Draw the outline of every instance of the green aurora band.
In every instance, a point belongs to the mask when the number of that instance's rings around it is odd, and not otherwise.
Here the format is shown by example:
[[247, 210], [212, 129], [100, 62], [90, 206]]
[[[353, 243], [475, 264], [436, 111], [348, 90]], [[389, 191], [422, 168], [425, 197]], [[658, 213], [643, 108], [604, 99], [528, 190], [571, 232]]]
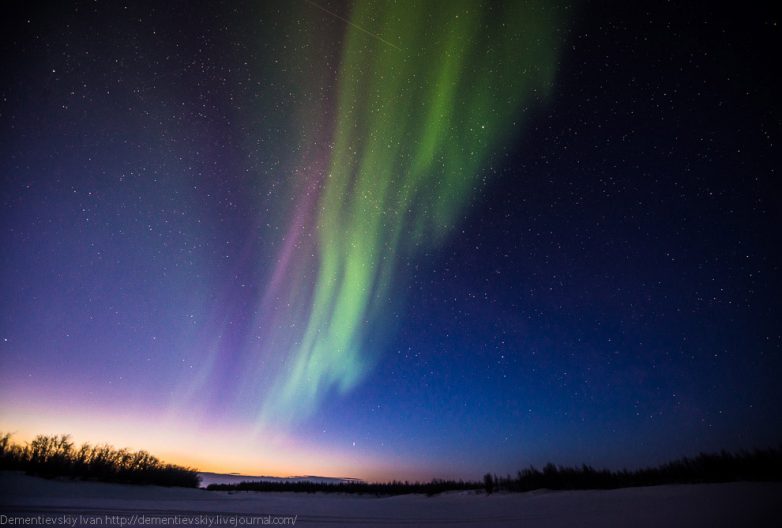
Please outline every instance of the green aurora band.
[[317, 237], [317, 276], [306, 309], [306, 323], [285, 354], [284, 364], [264, 399], [259, 423], [275, 424], [298, 421], [312, 414], [328, 394], [348, 392], [364, 378], [376, 361], [381, 346], [369, 338], [383, 325], [399, 296], [396, 285], [403, 280], [401, 266], [417, 254], [446, 240], [478, 191], [492, 153], [519, 132], [528, 105], [540, 103], [553, 84], [563, 13], [544, 1], [503, 3], [466, 1], [362, 2], [354, 3], [343, 45], [331, 155], [313, 215]]

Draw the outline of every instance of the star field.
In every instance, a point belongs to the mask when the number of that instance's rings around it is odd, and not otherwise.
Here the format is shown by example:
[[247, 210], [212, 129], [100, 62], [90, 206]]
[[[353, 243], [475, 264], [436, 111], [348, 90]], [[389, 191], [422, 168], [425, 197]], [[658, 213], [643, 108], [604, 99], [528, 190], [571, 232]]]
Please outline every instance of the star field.
[[475, 478], [487, 471], [503, 474], [546, 462], [632, 468], [702, 451], [764, 447], [780, 443], [780, 197], [775, 185], [780, 125], [777, 81], [771, 50], [779, 48], [778, 11], [760, 7], [735, 12], [716, 6], [604, 3], [324, 2], [104, 3], [8, 4], [4, 18], [2, 118], [2, 310], [0, 314], [0, 429], [24, 438], [37, 433], [71, 433], [79, 440], [143, 448], [205, 470], [266, 474], [318, 474], [376, 479]]

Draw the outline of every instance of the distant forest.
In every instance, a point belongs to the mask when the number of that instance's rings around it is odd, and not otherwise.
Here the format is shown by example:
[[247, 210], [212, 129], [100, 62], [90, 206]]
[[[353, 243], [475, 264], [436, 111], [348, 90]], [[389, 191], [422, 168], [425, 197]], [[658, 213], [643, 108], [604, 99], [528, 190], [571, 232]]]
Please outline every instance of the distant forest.
[[548, 464], [541, 470], [532, 467], [518, 472], [515, 477], [510, 475], [498, 476], [487, 473], [481, 482], [457, 480], [433, 480], [429, 482], [409, 482], [369, 483], [358, 481], [335, 483], [263, 481], [251, 481], [234, 484], [211, 484], [206, 489], [218, 491], [269, 491], [344, 493], [353, 493], [383, 495], [418, 494], [432, 495], [448, 491], [473, 490], [488, 493], [501, 492], [522, 492], [540, 489], [563, 490], [608, 489], [669, 484], [712, 483], [738, 481], [782, 481], [782, 448], [733, 453], [701, 454], [693, 458], [682, 458], [656, 467], [629, 471], [597, 470], [589, 466], [567, 467]]
[[[348, 493], [382, 495], [420, 494], [433, 495], [449, 491], [502, 492], [522, 492], [540, 489], [561, 490], [603, 489], [670, 484], [712, 483], [738, 481], [782, 481], [782, 448], [708, 454], [701, 453], [693, 458], [683, 458], [651, 468], [615, 471], [595, 469], [589, 466], [567, 467], [548, 464], [540, 470], [533, 467], [519, 471], [514, 475], [498, 476], [487, 472], [481, 481], [433, 480], [429, 482], [406, 482], [371, 483], [353, 480], [333, 483], [300, 481], [249, 481], [236, 484], [210, 484], [207, 490], [235, 492], [239, 491]], [[165, 463], [144, 451], [130, 451], [106, 445], [94, 446], [86, 443], [76, 448], [68, 435], [52, 436], [39, 435], [23, 446], [13, 443], [9, 434], [0, 434], [0, 470], [15, 470], [47, 478], [63, 477], [74, 479], [135, 484], [148, 484], [166, 486], [199, 487], [200, 479], [196, 469]]]
[[105, 445], [95, 446], [85, 443], [78, 448], [74, 447], [69, 435], [51, 436], [38, 435], [30, 442], [23, 446], [13, 443], [10, 434], [0, 434], [0, 470], [20, 470], [32, 475], [49, 478], [64, 477], [75, 479], [135, 484], [150, 484], [166, 486], [199, 487], [200, 479], [195, 469], [164, 463], [143, 450], [134, 452]]

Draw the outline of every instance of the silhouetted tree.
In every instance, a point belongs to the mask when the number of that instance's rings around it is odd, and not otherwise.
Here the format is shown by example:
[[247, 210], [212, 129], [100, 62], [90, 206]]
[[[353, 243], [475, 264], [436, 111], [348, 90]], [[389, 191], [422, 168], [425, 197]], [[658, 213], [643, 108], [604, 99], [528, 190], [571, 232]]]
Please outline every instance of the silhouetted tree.
[[201, 481], [195, 469], [163, 463], [153, 456], [143, 451], [131, 452], [125, 449], [116, 449], [110, 446], [93, 446], [86, 444], [75, 450], [69, 435], [51, 436], [38, 435], [30, 443], [23, 447], [11, 443], [9, 434], [0, 435], [0, 469], [22, 469], [29, 474], [50, 477], [62, 476], [81, 479], [169, 486], [197, 487]]
[[484, 486], [484, 488], [487, 494], [489, 494], [493, 493], [494, 489], [494, 479], [491, 473], [486, 473], [483, 478]]

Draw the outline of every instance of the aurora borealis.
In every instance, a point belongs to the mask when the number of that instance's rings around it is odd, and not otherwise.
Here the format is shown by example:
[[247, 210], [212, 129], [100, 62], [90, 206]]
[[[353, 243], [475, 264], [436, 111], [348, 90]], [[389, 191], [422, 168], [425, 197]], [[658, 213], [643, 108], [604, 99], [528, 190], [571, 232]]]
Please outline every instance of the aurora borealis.
[[[344, 393], [360, 382], [371, 368], [380, 345], [368, 342], [368, 336], [384, 325], [383, 315], [395, 307], [392, 291], [399, 278], [398, 266], [421, 250], [435, 245], [451, 231], [472, 197], [490, 150], [518, 123], [520, 106], [551, 85], [557, 45], [554, 36], [557, 14], [537, 4], [489, 8], [476, 2], [444, 2], [395, 4], [363, 2], [353, 8], [336, 85], [338, 89], [332, 146], [325, 175], [312, 174], [320, 188], [305, 186], [306, 192], [320, 194], [316, 198], [304, 197], [306, 204], [295, 216], [269, 288], [284, 290], [279, 294], [291, 303], [270, 317], [279, 318], [281, 332], [270, 339], [284, 363], [270, 393], [263, 397], [264, 416], [270, 415], [274, 420], [312, 413], [332, 388]], [[301, 231], [316, 235], [316, 251], [308, 256], [317, 262], [288, 274], [291, 246], [297, 243]], [[280, 276], [295, 292], [292, 296], [280, 283]], [[310, 220], [313, 226], [301, 222], [302, 215]], [[286, 322], [297, 322], [294, 331]], [[270, 345], [261, 341], [259, 349]]]
[[2, 94], [2, 316], [0, 320], [0, 428], [24, 440], [34, 433], [72, 433], [77, 440], [125, 445], [206, 470], [280, 475], [313, 474], [379, 479], [476, 478], [488, 470], [502, 474], [545, 462], [635, 467], [705, 450], [763, 447], [779, 441], [780, 339], [778, 330], [779, 204], [773, 189], [779, 118], [769, 74], [754, 46], [778, 39], [773, 12], [741, 17], [712, 5], [688, 14], [673, 6], [540, 2], [299, 1], [285, 2], [15, 4], [7, 9], [4, 53], [8, 80]]

